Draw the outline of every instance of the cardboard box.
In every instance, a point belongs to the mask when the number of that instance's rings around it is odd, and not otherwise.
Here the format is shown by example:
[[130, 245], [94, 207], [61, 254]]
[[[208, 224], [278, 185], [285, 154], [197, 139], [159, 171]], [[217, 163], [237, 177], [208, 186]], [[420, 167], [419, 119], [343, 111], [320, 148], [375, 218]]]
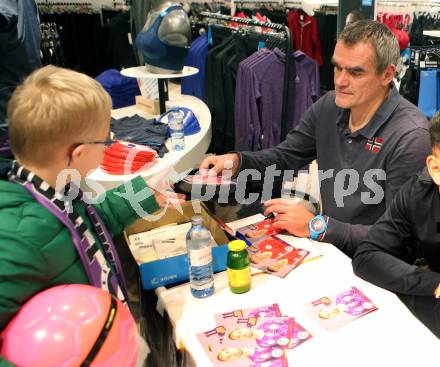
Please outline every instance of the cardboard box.
[[135, 97], [136, 101], [136, 107], [147, 113], [151, 114], [156, 115], [160, 113], [160, 107], [159, 100], [144, 99], [142, 96], [137, 96]]
[[[182, 205], [183, 211], [183, 215], [174, 209], [168, 208], [165, 214], [162, 218], [156, 221], [148, 221], [144, 219], [139, 220], [125, 230], [124, 235], [126, 242], [130, 246], [128, 236], [147, 231], [172, 223], [182, 224], [190, 221], [194, 215], [202, 215], [204, 225], [211, 233], [218, 246], [213, 247], [213, 268], [215, 273], [226, 269], [226, 261], [228, 250], [227, 244], [229, 239], [224, 230], [218, 224], [204, 204], [200, 202], [201, 214], [195, 213], [191, 201]], [[146, 263], [140, 264], [140, 273], [142, 285], [145, 290], [152, 289], [162, 286], [187, 280], [189, 279], [187, 254], [167, 258]]]

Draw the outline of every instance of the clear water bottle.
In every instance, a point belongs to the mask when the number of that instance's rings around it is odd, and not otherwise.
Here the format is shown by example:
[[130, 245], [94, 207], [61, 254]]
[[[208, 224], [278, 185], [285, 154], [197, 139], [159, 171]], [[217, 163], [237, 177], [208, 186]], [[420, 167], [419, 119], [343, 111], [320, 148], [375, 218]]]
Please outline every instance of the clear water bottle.
[[178, 110], [173, 110], [169, 112], [168, 119], [169, 125], [171, 138], [172, 150], [179, 151], [185, 149], [185, 144], [184, 129], [183, 122], [184, 114], [182, 110], [176, 109]]
[[203, 225], [201, 216], [196, 216], [192, 218], [192, 228], [187, 232], [186, 243], [188, 256], [189, 272], [190, 284], [191, 292], [194, 297], [201, 298], [208, 297], [214, 293], [214, 281], [212, 263], [211, 234]]

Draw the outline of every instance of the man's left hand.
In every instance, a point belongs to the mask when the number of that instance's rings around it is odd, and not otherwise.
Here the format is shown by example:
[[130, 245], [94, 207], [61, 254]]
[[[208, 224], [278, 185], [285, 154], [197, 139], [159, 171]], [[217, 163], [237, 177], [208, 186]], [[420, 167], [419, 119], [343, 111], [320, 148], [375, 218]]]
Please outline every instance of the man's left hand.
[[266, 208], [263, 215], [267, 215], [274, 212], [276, 215], [273, 223], [273, 227], [278, 230], [284, 230], [298, 237], [309, 237], [310, 235], [308, 224], [311, 219], [315, 217], [315, 215], [307, 209], [300, 203], [294, 200], [286, 199], [272, 199], [265, 203]]

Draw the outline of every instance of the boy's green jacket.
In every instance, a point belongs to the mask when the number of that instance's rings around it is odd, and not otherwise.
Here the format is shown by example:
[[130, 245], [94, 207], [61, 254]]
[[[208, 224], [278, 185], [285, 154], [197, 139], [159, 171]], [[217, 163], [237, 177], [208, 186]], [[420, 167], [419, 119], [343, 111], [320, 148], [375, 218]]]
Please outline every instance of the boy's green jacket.
[[[63, 284], [89, 284], [88, 279], [79, 257], [73, 244], [68, 229], [53, 215], [33, 198], [29, 192], [18, 184], [9, 182], [5, 176], [6, 169], [0, 172], [0, 332], [8, 322], [29, 298], [44, 289]], [[118, 193], [125, 193], [125, 187], [122, 185], [107, 192], [105, 200], [95, 206], [105, 223], [112, 236], [119, 234], [139, 217], [128, 200], [118, 195]], [[143, 195], [143, 200], [139, 203], [146, 212], [153, 213], [159, 208], [153, 195]], [[144, 181], [140, 176], [131, 181], [134, 192], [144, 191], [151, 194]], [[75, 207], [94, 234], [93, 226], [86, 213], [85, 207], [76, 201]], [[0, 356], [0, 367], [13, 366]], [[96, 234], [95, 241], [99, 243]]]

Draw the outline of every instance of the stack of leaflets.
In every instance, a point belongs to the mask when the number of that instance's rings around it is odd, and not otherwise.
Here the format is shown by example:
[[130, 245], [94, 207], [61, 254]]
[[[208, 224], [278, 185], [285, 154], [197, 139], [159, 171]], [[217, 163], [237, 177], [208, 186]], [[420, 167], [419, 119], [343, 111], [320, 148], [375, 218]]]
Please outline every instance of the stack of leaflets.
[[237, 238], [241, 238], [247, 243], [250, 260], [253, 267], [280, 277], [285, 277], [289, 272], [300, 264], [308, 255], [309, 251], [295, 247], [278, 237], [279, 232], [272, 227], [273, 219], [265, 219], [265, 220], [236, 229], [235, 234]]
[[262, 307], [236, 310], [215, 315], [216, 325], [214, 329], [197, 334], [198, 339], [209, 357], [214, 367], [218, 366], [231, 367], [288, 367], [287, 351], [298, 346], [313, 336], [291, 317], [283, 317], [277, 303]]

